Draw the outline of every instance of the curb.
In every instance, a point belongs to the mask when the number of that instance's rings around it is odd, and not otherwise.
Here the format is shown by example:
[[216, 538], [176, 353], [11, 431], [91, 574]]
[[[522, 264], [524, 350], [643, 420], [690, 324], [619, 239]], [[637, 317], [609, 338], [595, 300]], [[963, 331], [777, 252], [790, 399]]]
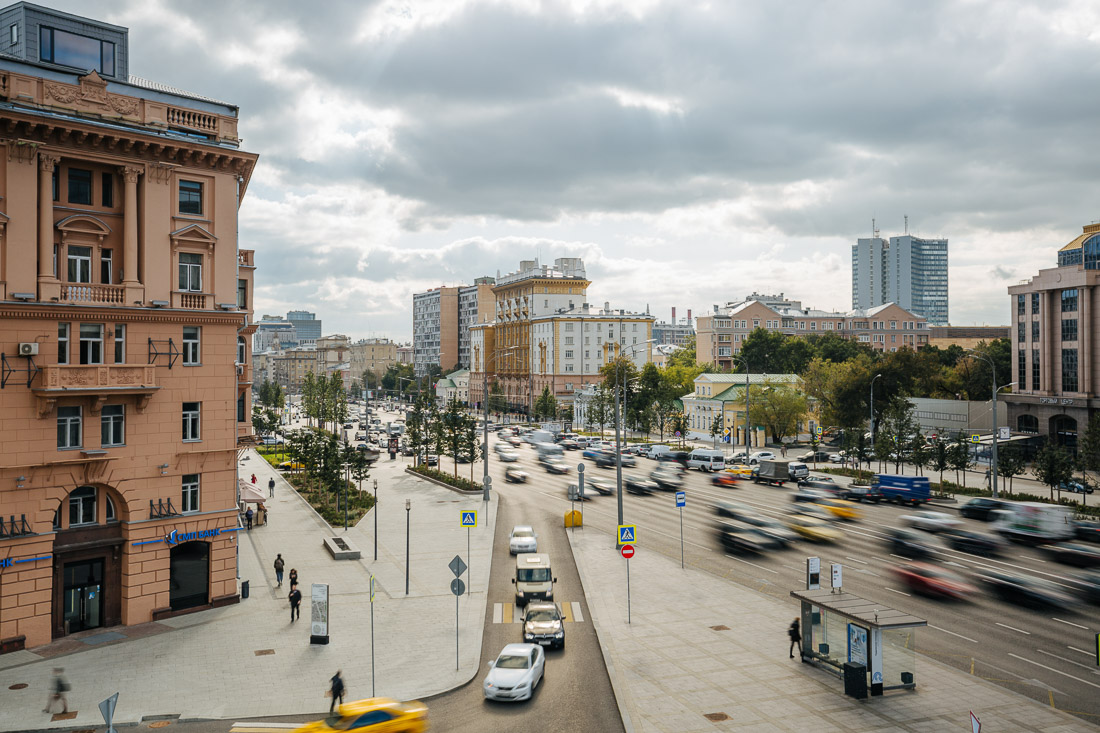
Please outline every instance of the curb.
[[429, 476], [425, 475], [413, 470], [409, 467], [405, 467], [404, 472], [413, 476], [441, 487], [446, 488], [464, 496], [474, 496], [482, 494], [482, 489], [473, 490], [471, 491], [460, 489], [452, 485]]

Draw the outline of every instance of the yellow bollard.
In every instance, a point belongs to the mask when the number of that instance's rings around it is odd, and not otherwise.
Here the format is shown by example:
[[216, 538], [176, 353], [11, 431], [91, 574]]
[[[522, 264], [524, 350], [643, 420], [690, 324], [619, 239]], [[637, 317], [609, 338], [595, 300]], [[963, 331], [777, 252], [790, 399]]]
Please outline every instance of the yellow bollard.
[[564, 527], [569, 528], [582, 526], [583, 520], [581, 512], [576, 510], [564, 513]]

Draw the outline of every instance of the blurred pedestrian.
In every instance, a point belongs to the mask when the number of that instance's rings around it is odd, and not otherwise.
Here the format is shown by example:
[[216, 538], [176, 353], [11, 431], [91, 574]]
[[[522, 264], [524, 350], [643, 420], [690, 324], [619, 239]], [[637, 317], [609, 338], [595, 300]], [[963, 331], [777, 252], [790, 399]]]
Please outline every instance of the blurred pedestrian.
[[255, 473], [251, 474], [251, 482], [254, 486], [257, 482], [257, 478], [255, 474], [253, 474]]
[[332, 714], [336, 704], [338, 698], [341, 705], [343, 704], [344, 690], [345, 689], [344, 682], [341, 676], [341, 672], [339, 669], [331, 679], [331, 687], [329, 692], [330, 696], [330, 715]]
[[794, 658], [793, 650], [801, 643], [800, 622], [798, 618], [797, 618], [792, 621], [788, 631], [791, 644], [789, 650], [790, 658]]
[[43, 712], [48, 713], [52, 713], [52, 709], [55, 702], [60, 700], [63, 707], [62, 714], [68, 714], [67, 703], [65, 693], [71, 690], [71, 686], [63, 675], [64, 668], [53, 668], [53, 678], [50, 688], [51, 692], [48, 698], [47, 706]]
[[296, 569], [292, 568], [289, 574], [289, 583], [292, 588], [298, 585], [298, 573]]
[[280, 552], [274, 562], [274, 568], [276, 575], [278, 587], [282, 587], [283, 577], [283, 573], [285, 565]]
[[288, 598], [291, 608], [291, 621], [293, 622], [296, 618], [300, 618], [300, 607], [302, 599], [302, 594], [296, 585], [292, 585]]
[[250, 506], [245, 513], [246, 525], [247, 530], [251, 531], [253, 524], [254, 511]]
[[275, 485], [275, 481], [273, 477], [269, 479], [268, 488], [269, 486], [269, 496], [274, 498]]

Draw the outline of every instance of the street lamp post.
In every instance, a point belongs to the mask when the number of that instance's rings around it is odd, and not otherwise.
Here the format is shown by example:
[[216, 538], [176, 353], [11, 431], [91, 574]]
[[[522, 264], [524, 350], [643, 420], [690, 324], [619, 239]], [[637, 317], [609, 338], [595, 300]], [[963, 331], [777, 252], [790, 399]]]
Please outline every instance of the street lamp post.
[[[992, 390], [992, 449], [990, 470], [992, 495], [994, 499], [998, 498], [998, 476], [997, 469], [998, 465], [997, 404], [997, 397], [999, 390], [996, 380], [996, 368], [992, 358], [971, 350], [967, 355], [986, 361], [989, 365], [991, 370]], [[1018, 383], [1014, 382], [1004, 386], [1009, 387]]]
[[483, 501], [488, 502], [490, 482], [489, 476], [488, 425], [489, 421], [488, 384], [488, 373], [489, 365], [502, 355], [514, 351], [516, 347], [512, 347], [493, 354], [491, 358], [487, 358], [483, 366], [483, 446]]
[[373, 479], [374, 497], [374, 561], [377, 561], [378, 557], [378, 479]]
[[[622, 452], [620, 426], [621, 418], [621, 407], [619, 395], [620, 388], [624, 388], [623, 381], [619, 374], [622, 367], [622, 359], [624, 355], [621, 351], [616, 366], [617, 385], [615, 391], [615, 404], [616, 452], [616, 479], [617, 511], [618, 525], [622, 525], [624, 521], [622, 480], [622, 467], [621, 456]], [[632, 352], [641, 346], [653, 343], [656, 339], [649, 339], [639, 344], [635, 344], [628, 348], [623, 350]], [[621, 336], [621, 321], [620, 323], [620, 338]], [[625, 388], [623, 397], [625, 402]]]
[[870, 390], [870, 401], [869, 430], [872, 451], [874, 447], [874, 383], [878, 378], [882, 377], [882, 373], [876, 375], [871, 379]]
[[409, 592], [410, 544], [410, 520], [411, 500], [407, 498], [405, 504], [407, 518], [406, 537], [406, 585], [405, 592], [407, 596]]
[[[748, 465], [751, 448], [750, 427], [750, 377], [749, 368], [747, 360], [744, 356], [736, 356], [732, 355], [732, 343], [731, 346], [731, 362], [734, 360], [739, 361], [745, 369], [746, 382], [745, 387], [745, 401], [746, 405], [745, 416], [745, 464]], [[731, 433], [731, 447], [732, 445], [732, 431]]]

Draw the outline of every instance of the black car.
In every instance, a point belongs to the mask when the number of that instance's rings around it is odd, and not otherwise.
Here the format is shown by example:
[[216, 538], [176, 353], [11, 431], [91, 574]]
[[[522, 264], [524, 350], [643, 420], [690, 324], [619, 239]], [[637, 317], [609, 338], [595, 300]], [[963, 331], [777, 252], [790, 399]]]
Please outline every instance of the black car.
[[1077, 539], [1096, 543], [1100, 543], [1100, 521], [1077, 521], [1075, 524], [1075, 533]]
[[841, 494], [844, 490], [837, 483], [829, 479], [824, 479], [820, 477], [810, 477], [797, 482], [800, 488], [807, 488], [827, 493], [836, 496]]
[[755, 529], [719, 521], [716, 527], [716, 533], [720, 543], [725, 551], [736, 554], [749, 553], [759, 553], [780, 547], [777, 541], [762, 534]]
[[989, 556], [999, 555], [1004, 546], [1003, 541], [996, 537], [966, 530], [957, 529], [944, 531], [939, 535], [951, 548], [968, 553]]
[[1009, 504], [1003, 501], [991, 498], [979, 497], [971, 500], [959, 508], [959, 512], [963, 517], [976, 519], [982, 521], [990, 521], [993, 519], [992, 512], [999, 510], [1005, 510], [1009, 509]]
[[661, 489], [679, 489], [683, 482], [683, 476], [681, 470], [674, 468], [666, 468], [662, 467], [655, 470], [650, 474], [649, 478]]
[[797, 457], [797, 460], [805, 463], [820, 462], [828, 463], [829, 459], [830, 453], [825, 451], [815, 451], [817, 452], [809, 451]]
[[1087, 602], [1093, 604], [1100, 604], [1100, 571], [1086, 571], [1070, 575], [1070, 581], [1080, 596]]
[[1033, 608], [1069, 608], [1073, 603], [1073, 599], [1054, 584], [1044, 580], [997, 571], [989, 571], [977, 577], [992, 589], [995, 595], [1006, 601]]
[[866, 502], [877, 504], [884, 498], [880, 488], [867, 485], [852, 485], [841, 489], [841, 498], [852, 501], [856, 501], [861, 503]]
[[647, 479], [633, 478], [624, 479], [624, 489], [629, 493], [644, 495], [648, 495], [654, 493], [659, 487], [655, 482]]
[[1043, 552], [1057, 562], [1084, 568], [1100, 567], [1100, 549], [1083, 544], [1065, 543], [1055, 543], [1042, 546]]
[[663, 461], [676, 462], [686, 467], [688, 459], [690, 458], [690, 452], [678, 451], [671, 451], [657, 456], [658, 461]]
[[887, 530], [886, 542], [889, 547], [890, 552], [907, 558], [916, 559], [931, 557], [934, 553], [934, 549], [928, 542], [925, 535], [904, 529], [893, 528]]

